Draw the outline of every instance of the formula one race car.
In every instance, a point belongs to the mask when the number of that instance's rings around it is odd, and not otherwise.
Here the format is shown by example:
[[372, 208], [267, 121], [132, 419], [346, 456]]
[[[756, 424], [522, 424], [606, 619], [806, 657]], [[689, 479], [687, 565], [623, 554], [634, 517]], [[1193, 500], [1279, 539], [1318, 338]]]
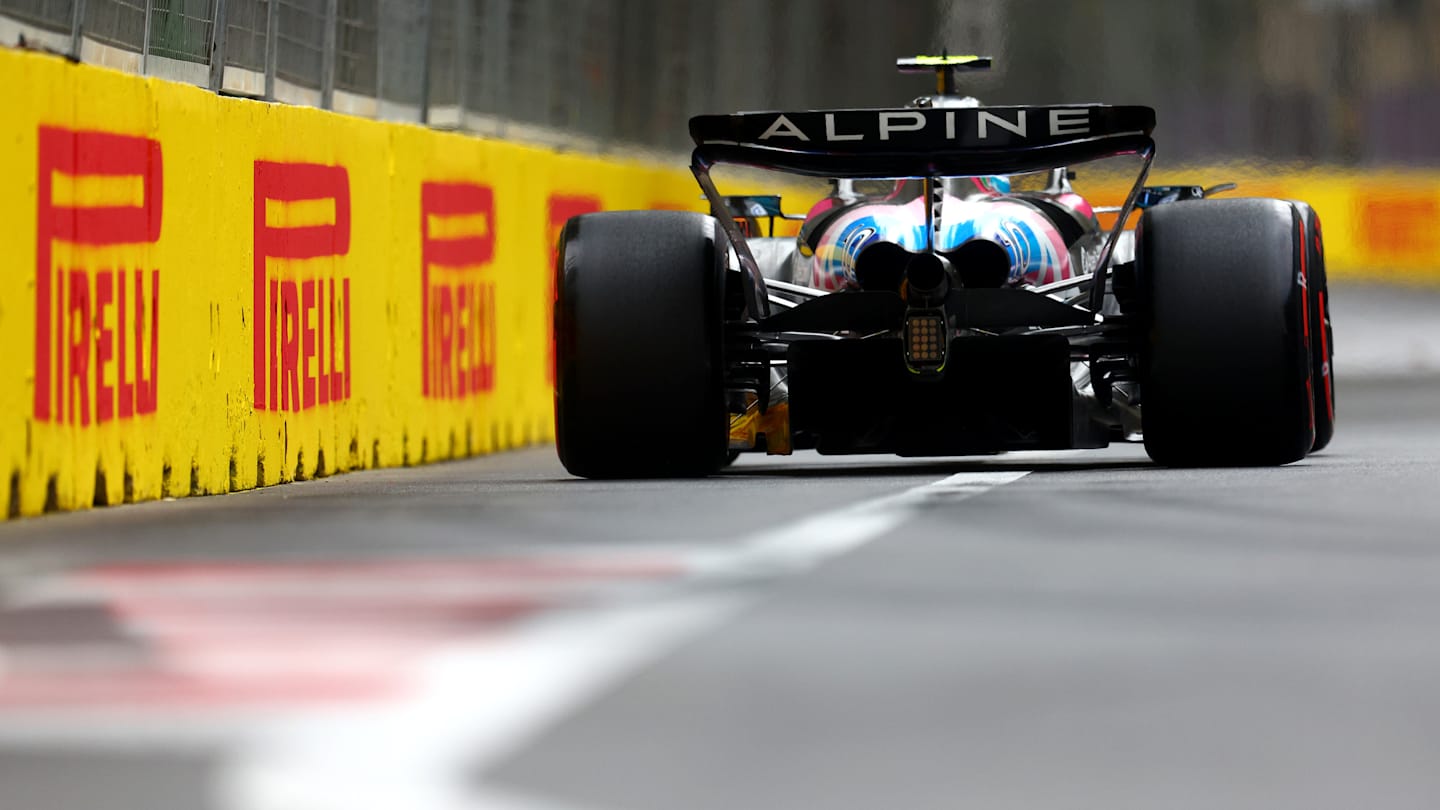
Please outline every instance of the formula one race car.
[[[668, 211], [605, 212], [570, 219], [561, 237], [555, 310], [557, 443], [561, 461], [575, 475], [598, 478], [707, 475], [743, 452], [893, 453], [905, 456], [969, 455], [1028, 449], [1095, 448], [1142, 437], [1150, 458], [1164, 465], [1275, 465], [1293, 462], [1328, 444], [1334, 425], [1333, 349], [1319, 218], [1305, 203], [1271, 199], [1209, 198], [1223, 187], [1144, 185], [1155, 150], [1152, 108], [1096, 105], [988, 107], [954, 93], [957, 71], [988, 68], [989, 58], [947, 56], [900, 60], [902, 70], [935, 71], [939, 91], [904, 108], [750, 113], [692, 118], [693, 170], [713, 215]], [[759, 236], [759, 221], [784, 216], [777, 197], [723, 197], [709, 174], [718, 163], [741, 164], [830, 180], [832, 192], [805, 216], [796, 239]], [[1139, 157], [1142, 166], [1122, 206], [1099, 210], [1071, 188], [1071, 165], [1123, 155]], [[1041, 190], [1013, 191], [1012, 176], [1044, 177]], [[1101, 229], [1099, 213], [1115, 214], [1114, 227]], [[1138, 228], [1125, 229], [1138, 208]]]

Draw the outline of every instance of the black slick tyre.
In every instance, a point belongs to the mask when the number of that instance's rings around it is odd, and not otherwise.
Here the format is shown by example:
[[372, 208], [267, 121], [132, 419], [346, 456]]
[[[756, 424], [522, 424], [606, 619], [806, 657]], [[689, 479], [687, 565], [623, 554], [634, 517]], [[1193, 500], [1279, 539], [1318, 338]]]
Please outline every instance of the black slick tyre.
[[1147, 210], [1142, 216], [1137, 237], [1137, 275], [1141, 322], [1140, 356], [1142, 392], [1142, 425], [1147, 452], [1157, 463], [1173, 466], [1248, 466], [1285, 464], [1303, 458], [1315, 441], [1311, 381], [1311, 350], [1306, 332], [1308, 300], [1302, 280], [1303, 224], [1296, 209], [1287, 202], [1262, 199], [1224, 199], [1169, 203]]
[[571, 219], [563, 229], [558, 257], [554, 323], [556, 350], [555, 416], [557, 449], [561, 462], [571, 474], [591, 478], [693, 477], [714, 473], [725, 463], [728, 451], [728, 414], [723, 385], [723, 299], [729, 242], [713, 218], [689, 212], [637, 211], [596, 213]]
[[1313, 208], [1304, 202], [1291, 201], [1302, 221], [1305, 247], [1308, 310], [1311, 346], [1313, 391], [1315, 404], [1315, 438], [1310, 452], [1320, 451], [1329, 444], [1334, 435], [1336, 407], [1333, 355], [1334, 346], [1321, 222]]

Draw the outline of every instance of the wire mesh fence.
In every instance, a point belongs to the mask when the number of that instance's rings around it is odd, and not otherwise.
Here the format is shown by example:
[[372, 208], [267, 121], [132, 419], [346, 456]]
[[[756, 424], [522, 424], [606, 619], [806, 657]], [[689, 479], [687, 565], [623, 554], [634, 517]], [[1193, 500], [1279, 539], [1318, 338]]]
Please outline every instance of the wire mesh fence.
[[327, 0], [271, 0], [277, 4], [278, 27], [274, 45], [276, 52], [275, 77], [306, 88], [320, 89], [327, 55], [324, 51], [325, 31], [328, 21], [333, 28], [334, 22], [326, 19]]
[[145, 3], [132, 0], [87, 0], [84, 5], [83, 30], [86, 35], [99, 42], [132, 51], [141, 51], [145, 43], [147, 7]]
[[72, 37], [74, 56], [95, 54], [97, 46], [140, 56], [106, 63], [208, 85], [214, 90], [500, 135], [577, 138], [603, 149], [614, 143], [675, 150], [686, 145], [686, 119], [694, 113], [747, 109], [899, 105], [927, 90], [925, 81], [893, 73], [893, 58], [947, 46], [995, 54], [997, 70], [965, 86], [990, 104], [1099, 101], [1152, 104], [1158, 108], [1163, 161], [1250, 157], [1349, 164], [1440, 163], [1440, 74], [1440, 0], [1067, 0], [922, 0], [884, 5], [869, 0], [248, 0], [0, 0], [0, 16], [21, 26]]
[[274, 0], [262, 0], [258, 2], [241, 2], [237, 0], [226, 2], [225, 64], [262, 74], [266, 70], [271, 41], [268, 34], [270, 17]]
[[74, 17], [74, 0], [0, 0], [0, 15], [8, 16], [20, 22], [39, 27], [46, 30], [68, 33], [71, 31]]
[[335, 85], [337, 89], [366, 96], [376, 96], [378, 92], [379, 51], [378, 46], [379, 0], [340, 0], [337, 12], [335, 58], [336, 70]]
[[150, 5], [148, 52], [144, 54], [195, 62], [207, 63], [213, 30], [214, 10], [212, 0], [155, 0]]

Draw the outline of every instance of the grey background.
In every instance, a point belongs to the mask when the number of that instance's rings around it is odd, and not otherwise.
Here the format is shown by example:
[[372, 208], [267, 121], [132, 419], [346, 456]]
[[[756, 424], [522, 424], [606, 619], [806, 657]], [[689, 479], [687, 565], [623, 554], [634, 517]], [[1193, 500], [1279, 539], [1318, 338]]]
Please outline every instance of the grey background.
[[[753, 109], [897, 105], [927, 90], [926, 80], [894, 73], [893, 58], [948, 48], [997, 56], [997, 70], [968, 84], [989, 103], [1088, 101], [1153, 104], [1160, 112], [1164, 161], [1185, 162], [1235, 158], [1364, 166], [1434, 164], [1440, 159], [1440, 0], [914, 0], [890, 4], [869, 0], [714, 0], [269, 0], [0, 0], [0, 16], [70, 37], [77, 53], [81, 37], [121, 49], [208, 65], [214, 58], [267, 78], [245, 92], [273, 97], [276, 79], [318, 92], [321, 106], [331, 106], [337, 91], [380, 99], [374, 114], [506, 135], [517, 125], [584, 139], [588, 148], [685, 148], [687, 118], [695, 113]], [[211, 89], [241, 90], [234, 77], [212, 69]], [[165, 72], [148, 59], [145, 70]]]

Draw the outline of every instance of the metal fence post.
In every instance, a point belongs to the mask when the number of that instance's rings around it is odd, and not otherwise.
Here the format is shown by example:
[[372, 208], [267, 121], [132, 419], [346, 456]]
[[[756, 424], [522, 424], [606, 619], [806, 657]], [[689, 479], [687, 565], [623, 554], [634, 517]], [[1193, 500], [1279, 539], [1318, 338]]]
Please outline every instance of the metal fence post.
[[[530, 115], [536, 122], [552, 127], [558, 123], [552, 119], [555, 95], [554, 88], [561, 58], [573, 56], [573, 44], [566, 41], [562, 31], [557, 31], [549, 0], [532, 0], [533, 16], [531, 22], [531, 32], [539, 31], [547, 34], [538, 69], [539, 91], [535, 106]], [[513, 119], [513, 99], [507, 99], [511, 103]], [[539, 42], [534, 47], [539, 48]], [[535, 65], [533, 59], [530, 64]]]
[[154, 0], [146, 0], [145, 4], [144, 19], [143, 25], [144, 25], [141, 54], [142, 58], [141, 65], [141, 75], [148, 74], [148, 59], [150, 54], [152, 21], [152, 16]]
[[[511, 0], [493, 0], [487, 4], [486, 37], [487, 58], [481, 60], [482, 69], [487, 74], [481, 77], [489, 109], [485, 111], [495, 119], [491, 134], [502, 136], [506, 133], [507, 122], [514, 119], [514, 105], [509, 78], [513, 74], [511, 60], [514, 56], [514, 50], [511, 46], [511, 36], [515, 18]], [[522, 80], [530, 82], [529, 86], [533, 87], [533, 77], [522, 74]]]
[[266, 48], [264, 78], [264, 95], [266, 100], [273, 101], [275, 97], [275, 85], [278, 62], [278, 0], [266, 0], [267, 10], [266, 33]]
[[76, 61], [80, 60], [81, 50], [83, 25], [86, 4], [84, 0], [73, 0], [72, 13], [72, 24], [70, 52], [69, 56]]
[[338, 26], [338, 0], [326, 0], [324, 27], [322, 38], [321, 91], [321, 109], [333, 109], [333, 104], [336, 73], [336, 58]]
[[455, 4], [455, 17], [454, 76], [457, 111], [457, 128], [465, 129], [470, 63], [469, 52], [471, 35], [473, 30], [472, 3], [468, 0], [459, 0]]
[[429, 121], [430, 94], [431, 82], [431, 60], [429, 55], [432, 49], [434, 39], [433, 0], [421, 0], [420, 12], [424, 33], [424, 50], [421, 56], [421, 65], [420, 112], [419, 123], [428, 125]]
[[224, 80], [225, 56], [225, 45], [227, 29], [226, 0], [214, 0], [212, 7], [212, 21], [210, 59], [209, 89], [218, 92], [223, 88]]

